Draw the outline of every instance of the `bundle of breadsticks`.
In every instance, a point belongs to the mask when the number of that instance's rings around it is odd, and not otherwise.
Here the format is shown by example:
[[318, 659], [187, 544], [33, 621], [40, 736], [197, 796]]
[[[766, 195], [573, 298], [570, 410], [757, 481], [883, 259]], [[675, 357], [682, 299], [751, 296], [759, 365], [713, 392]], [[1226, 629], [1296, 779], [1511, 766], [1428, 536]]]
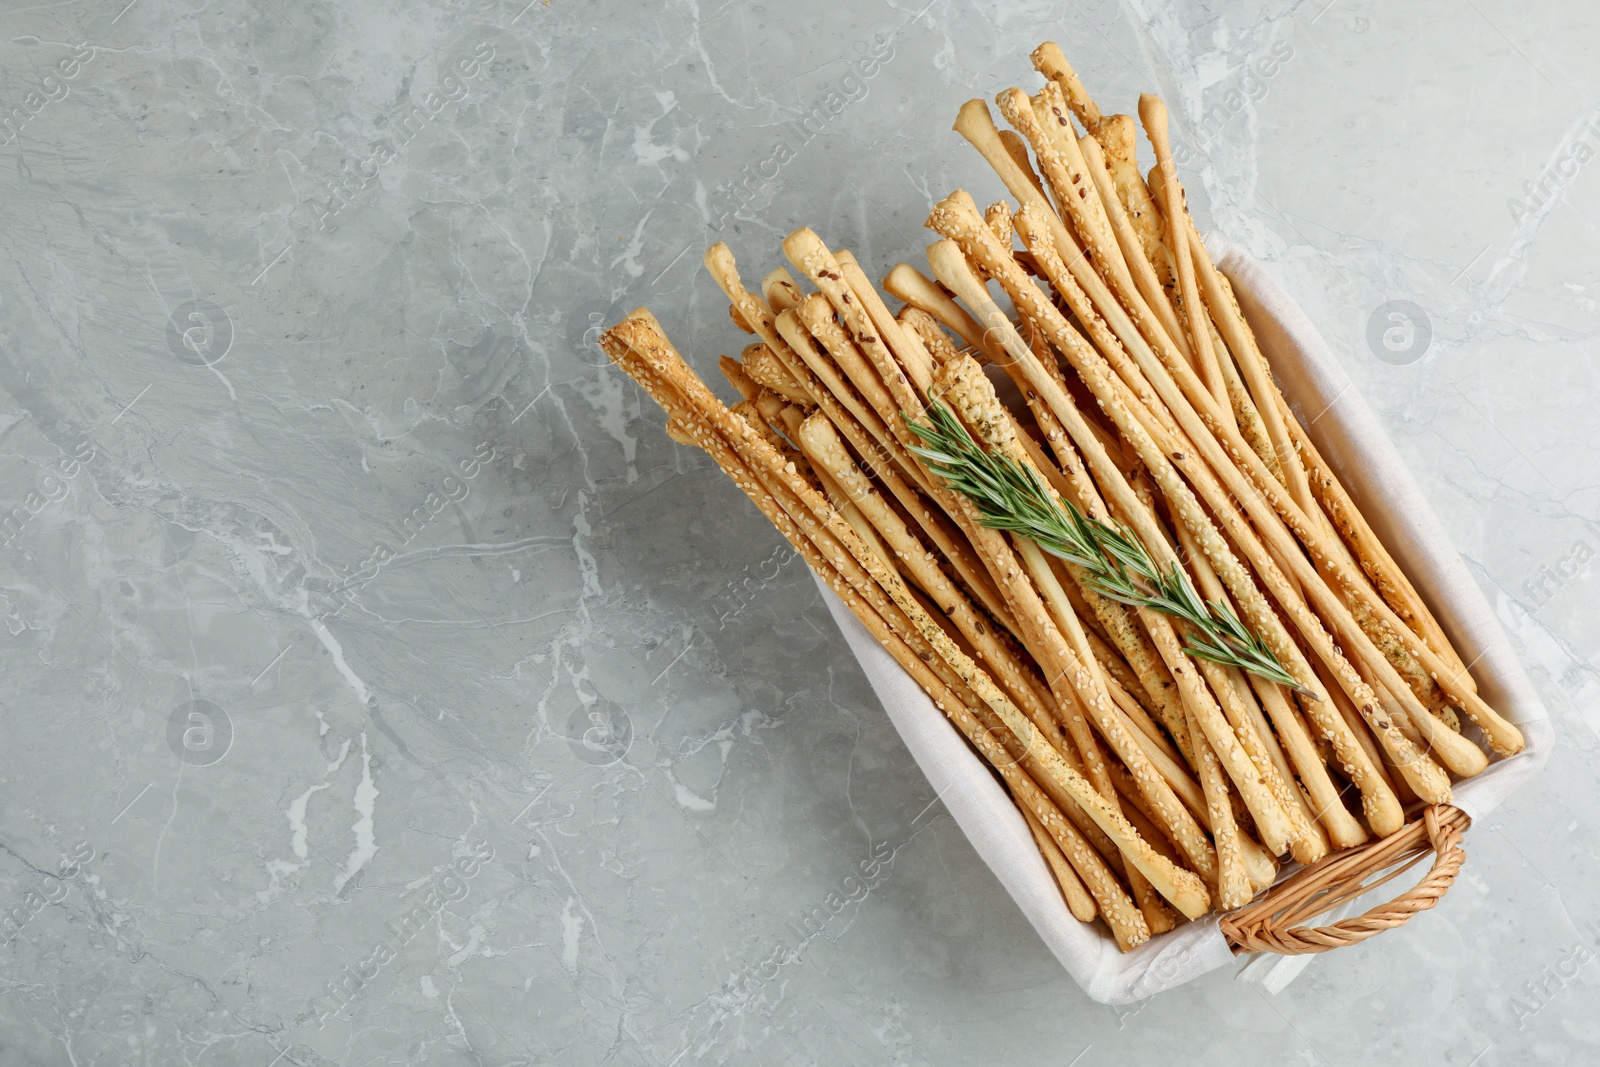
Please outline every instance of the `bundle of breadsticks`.
[[603, 334], [601, 345], [666, 411], [670, 436], [709, 453], [1003, 779], [1076, 918], [1103, 921], [1122, 950], [1213, 910], [1238, 909], [1274, 881], [1282, 856], [1302, 864], [1398, 831], [1417, 807], [1448, 802], [1452, 783], [1521, 748], [1521, 734], [1482, 700], [1465, 664], [1287, 404], [1229, 285], [1196, 232], [1174, 167], [1163, 102], [1144, 95], [1137, 110], [1156, 162], [1146, 179], [1137, 168], [1135, 119], [1100, 112], [1054, 43], [1032, 53], [1043, 88], [999, 93], [1000, 131], [981, 99], [962, 106], [955, 128], [991, 165], [1011, 195], [983, 211], [961, 190], [935, 205], [926, 224], [942, 237], [925, 252], [932, 278], [902, 262], [881, 287], [905, 306], [894, 313], [853, 257], [802, 228], [782, 242], [787, 259], [812, 290], [780, 268], [749, 289], [723, 243], [706, 252], [705, 265], [730, 302], [733, 324], [758, 339], [719, 367], [741, 399], [726, 407], [679, 355], [649, 312], [638, 309]]

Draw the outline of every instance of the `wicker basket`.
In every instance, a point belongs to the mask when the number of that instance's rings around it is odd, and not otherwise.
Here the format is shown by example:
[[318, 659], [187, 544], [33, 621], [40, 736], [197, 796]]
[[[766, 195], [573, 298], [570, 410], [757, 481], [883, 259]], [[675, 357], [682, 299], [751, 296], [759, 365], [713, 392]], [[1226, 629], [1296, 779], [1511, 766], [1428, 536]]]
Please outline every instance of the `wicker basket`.
[[[1231, 278], [1252, 327], [1280, 373], [1286, 394], [1378, 533], [1427, 598], [1493, 703], [1524, 731], [1528, 748], [1456, 787], [1452, 805], [1421, 808], [1399, 833], [1336, 853], [1286, 876], [1240, 910], [1180, 927], [1122, 955], [1108, 938], [1073, 920], [1009, 797], [917, 687], [825, 589], [823, 594], [902, 738], [961, 828], [1053, 952], [1091, 997], [1109, 1004], [1130, 1003], [1194, 978], [1244, 953], [1310, 954], [1360, 942], [1437, 905], [1464, 862], [1463, 832], [1545, 762], [1554, 738], [1546, 714], [1491, 611], [1380, 427], [1306, 316], [1254, 261], [1222, 241], [1213, 256]], [[1416, 886], [1359, 916], [1315, 927], [1314, 919], [1395, 879], [1432, 854], [1432, 867]]]
[[[1394, 835], [1333, 853], [1272, 886], [1249, 905], [1221, 917], [1219, 927], [1236, 953], [1271, 952], [1286, 955], [1316, 953], [1360, 942], [1379, 933], [1403, 925], [1420, 912], [1433, 908], [1450, 888], [1466, 857], [1461, 838], [1472, 821], [1465, 811], [1449, 805], [1425, 806], [1420, 816]], [[1430, 872], [1408, 891], [1355, 917], [1317, 928], [1303, 924], [1390, 881], [1416, 865], [1431, 852], [1434, 858]]]

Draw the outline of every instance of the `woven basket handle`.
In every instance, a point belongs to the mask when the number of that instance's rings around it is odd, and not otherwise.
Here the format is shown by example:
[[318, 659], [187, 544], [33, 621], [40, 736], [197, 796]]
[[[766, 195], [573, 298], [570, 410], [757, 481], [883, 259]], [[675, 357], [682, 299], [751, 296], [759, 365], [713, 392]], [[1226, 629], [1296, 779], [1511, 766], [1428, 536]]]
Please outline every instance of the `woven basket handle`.
[[[1245, 907], [1223, 916], [1219, 926], [1237, 953], [1269, 952], [1290, 955], [1321, 952], [1356, 943], [1409, 921], [1416, 913], [1433, 908], [1452, 884], [1466, 856], [1460, 842], [1472, 819], [1463, 811], [1447, 804], [1425, 807], [1421, 817], [1387, 838], [1332, 854], [1291, 876]], [[1361, 915], [1318, 928], [1302, 924], [1381, 885], [1417, 864], [1431, 851], [1434, 856], [1432, 868], [1424, 878], [1404, 894]]]

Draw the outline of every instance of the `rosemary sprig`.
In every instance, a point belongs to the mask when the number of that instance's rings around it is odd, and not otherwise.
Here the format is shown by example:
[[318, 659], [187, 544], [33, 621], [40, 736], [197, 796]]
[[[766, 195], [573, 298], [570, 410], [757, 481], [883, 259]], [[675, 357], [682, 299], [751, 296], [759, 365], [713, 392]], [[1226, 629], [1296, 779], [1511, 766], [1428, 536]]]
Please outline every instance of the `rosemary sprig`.
[[1304, 691], [1261, 638], [1244, 625], [1227, 604], [1202, 600], [1177, 564], [1163, 572], [1130, 528], [1089, 518], [1071, 502], [1059, 502], [1037, 475], [1008, 456], [983, 450], [946, 405], [936, 400], [929, 407], [926, 421], [907, 419], [907, 424], [923, 445], [911, 449], [928, 463], [934, 473], [975, 504], [986, 527], [1028, 537], [1047, 552], [1084, 569], [1091, 587], [1111, 600], [1134, 607], [1145, 607], [1177, 618], [1189, 625], [1185, 653], [1226, 666], [1234, 666], [1297, 691]]

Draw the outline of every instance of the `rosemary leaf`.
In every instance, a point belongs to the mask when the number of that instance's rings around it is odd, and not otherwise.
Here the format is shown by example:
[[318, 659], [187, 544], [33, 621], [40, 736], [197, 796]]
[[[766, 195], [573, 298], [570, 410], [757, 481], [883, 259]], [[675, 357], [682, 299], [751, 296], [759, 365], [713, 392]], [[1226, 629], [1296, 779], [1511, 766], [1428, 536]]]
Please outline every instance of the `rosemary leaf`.
[[1138, 537], [1127, 526], [1091, 519], [1071, 502], [1059, 501], [1037, 474], [1005, 455], [987, 452], [975, 441], [948, 406], [936, 400], [928, 407], [926, 420], [905, 419], [922, 444], [912, 448], [938, 477], [975, 504], [984, 526], [1030, 538], [1045, 551], [1085, 570], [1090, 587], [1105, 597], [1128, 606], [1148, 608], [1181, 620], [1189, 629], [1184, 651], [1195, 657], [1237, 668], [1298, 691], [1302, 689], [1259, 635], [1251, 631], [1226, 604], [1203, 600], [1177, 565], [1163, 572]]

